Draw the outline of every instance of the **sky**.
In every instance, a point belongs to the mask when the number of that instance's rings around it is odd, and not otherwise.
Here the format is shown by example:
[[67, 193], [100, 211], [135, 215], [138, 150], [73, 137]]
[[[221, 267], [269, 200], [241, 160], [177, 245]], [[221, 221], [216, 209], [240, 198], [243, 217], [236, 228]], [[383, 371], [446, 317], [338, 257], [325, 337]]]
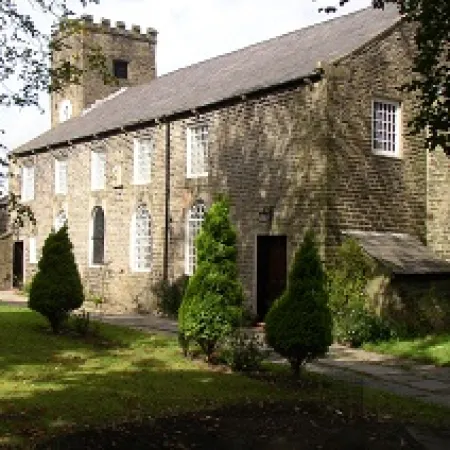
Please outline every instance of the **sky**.
[[[91, 4], [85, 10], [81, 6], [79, 0], [69, 0], [74, 10], [80, 14], [92, 14], [97, 23], [102, 17], [110, 19], [112, 23], [119, 20], [124, 21], [130, 30], [132, 24], [140, 25], [144, 31], [148, 26], [158, 30], [157, 57], [157, 74], [161, 75], [196, 62], [225, 53], [316, 23], [369, 6], [372, 0], [352, 0], [339, 10], [338, 14], [330, 15], [318, 12], [319, 7], [337, 4], [339, 0], [136, 0], [101, 0], [98, 5]], [[0, 128], [6, 131], [0, 139], [10, 150], [42, 133], [50, 127], [49, 104], [49, 97], [43, 93], [41, 103], [44, 113], [33, 107], [0, 109]], [[41, 29], [50, 30], [52, 18], [34, 13], [37, 23]], [[15, 83], [10, 79], [11, 87]], [[15, 0], [20, 3], [26, 0]]]

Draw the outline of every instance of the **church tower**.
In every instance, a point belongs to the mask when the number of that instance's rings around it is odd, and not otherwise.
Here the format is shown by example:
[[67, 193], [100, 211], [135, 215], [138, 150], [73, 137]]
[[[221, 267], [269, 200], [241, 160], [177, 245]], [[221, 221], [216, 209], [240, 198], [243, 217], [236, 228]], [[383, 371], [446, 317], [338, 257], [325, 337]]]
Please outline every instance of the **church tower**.
[[68, 86], [61, 91], [51, 93], [51, 123], [52, 127], [72, 117], [80, 115], [82, 111], [121, 88], [147, 83], [156, 77], [156, 53], [157, 31], [151, 28], [147, 29], [146, 33], [142, 33], [139, 26], [133, 25], [131, 30], [127, 30], [124, 22], [117, 22], [113, 28], [109, 20], [103, 19], [100, 24], [94, 23], [92, 16], [84, 15], [81, 19], [81, 31], [70, 35], [65, 39], [63, 48], [53, 51], [52, 66], [57, 67], [65, 60], [69, 60], [74, 64], [79, 64], [80, 68], [89, 69], [88, 57], [92, 52], [93, 48], [100, 47], [109, 69], [117, 82], [110, 84], [104, 84], [103, 77], [94, 70], [87, 70], [82, 76], [81, 83]]

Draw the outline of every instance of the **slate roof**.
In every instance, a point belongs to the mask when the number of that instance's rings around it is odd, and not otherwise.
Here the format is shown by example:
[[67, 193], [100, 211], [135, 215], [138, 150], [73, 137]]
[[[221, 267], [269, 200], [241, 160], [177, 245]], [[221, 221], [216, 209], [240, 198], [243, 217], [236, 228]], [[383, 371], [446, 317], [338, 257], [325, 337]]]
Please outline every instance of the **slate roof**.
[[372, 257], [391, 270], [394, 274], [415, 275], [450, 274], [450, 263], [437, 257], [432, 251], [415, 238], [407, 234], [402, 234], [383, 232], [347, 231], [344, 234], [352, 237], [358, 240], [365, 252]]
[[399, 21], [400, 17], [396, 5], [387, 5], [385, 10], [374, 10], [370, 7], [357, 12], [305, 28], [220, 56], [186, 67], [156, 78], [148, 84], [132, 87], [95, 107], [83, 116], [76, 117], [59, 125], [16, 149], [14, 154], [43, 148], [135, 124], [213, 104], [233, 97], [296, 80], [314, 73], [319, 62], [332, 62], [354, 51]]

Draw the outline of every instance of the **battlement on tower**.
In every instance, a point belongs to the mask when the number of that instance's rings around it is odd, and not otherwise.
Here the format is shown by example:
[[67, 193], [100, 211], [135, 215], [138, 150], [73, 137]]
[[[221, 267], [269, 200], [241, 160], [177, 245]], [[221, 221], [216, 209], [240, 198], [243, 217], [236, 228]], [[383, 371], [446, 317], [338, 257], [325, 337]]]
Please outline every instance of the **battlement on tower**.
[[156, 43], [157, 35], [157, 31], [153, 28], [147, 28], [144, 33], [139, 25], [132, 25], [130, 29], [127, 29], [125, 22], [116, 20], [115, 25], [112, 25], [110, 20], [103, 17], [99, 23], [95, 22], [93, 16], [85, 14], [80, 17], [80, 19], [85, 29], [100, 32], [117, 35], [130, 38], [148, 41], [152, 43]]

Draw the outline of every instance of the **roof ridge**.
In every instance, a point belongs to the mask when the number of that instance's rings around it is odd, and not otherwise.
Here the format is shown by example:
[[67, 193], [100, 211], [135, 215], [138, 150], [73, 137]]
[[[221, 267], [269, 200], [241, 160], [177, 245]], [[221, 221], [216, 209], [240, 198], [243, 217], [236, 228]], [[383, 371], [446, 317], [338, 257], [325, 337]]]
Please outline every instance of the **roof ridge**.
[[233, 50], [192, 63], [163, 74], [148, 82], [133, 87], [136, 87], [148, 85], [159, 79], [163, 78], [189, 68], [192, 68], [207, 62], [216, 60], [224, 57], [230, 55], [273, 41], [302, 31], [320, 27], [331, 22], [338, 21], [351, 16], [359, 14], [369, 9], [373, 9], [372, 5], [337, 17], [327, 19], [321, 22], [317, 22], [310, 25], [280, 34], [280, 35], [265, 39]]

